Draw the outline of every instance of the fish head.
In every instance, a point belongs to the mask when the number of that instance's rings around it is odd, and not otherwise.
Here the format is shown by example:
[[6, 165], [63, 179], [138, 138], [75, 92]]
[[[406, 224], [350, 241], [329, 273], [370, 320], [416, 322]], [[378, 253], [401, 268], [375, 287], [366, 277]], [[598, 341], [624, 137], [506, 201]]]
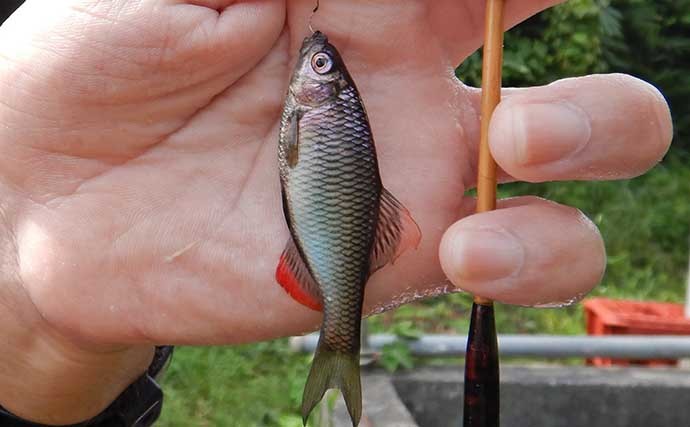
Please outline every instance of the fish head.
[[299, 104], [311, 106], [318, 106], [337, 96], [341, 89], [348, 85], [351, 80], [340, 55], [336, 48], [331, 44], [323, 33], [318, 31], [304, 39], [296, 66], [290, 85], [290, 92], [295, 97]]

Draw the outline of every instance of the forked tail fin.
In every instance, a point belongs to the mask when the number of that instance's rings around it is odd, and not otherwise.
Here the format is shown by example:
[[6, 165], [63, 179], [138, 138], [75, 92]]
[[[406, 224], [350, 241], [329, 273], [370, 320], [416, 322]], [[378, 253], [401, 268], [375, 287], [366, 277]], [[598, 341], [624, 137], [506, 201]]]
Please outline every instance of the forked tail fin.
[[320, 340], [318, 344], [305, 387], [302, 402], [302, 414], [304, 426], [306, 424], [309, 414], [320, 401], [326, 391], [330, 388], [339, 388], [342, 393], [354, 427], [358, 426], [362, 412], [361, 408], [362, 404], [359, 357], [359, 353], [351, 354], [331, 350]]

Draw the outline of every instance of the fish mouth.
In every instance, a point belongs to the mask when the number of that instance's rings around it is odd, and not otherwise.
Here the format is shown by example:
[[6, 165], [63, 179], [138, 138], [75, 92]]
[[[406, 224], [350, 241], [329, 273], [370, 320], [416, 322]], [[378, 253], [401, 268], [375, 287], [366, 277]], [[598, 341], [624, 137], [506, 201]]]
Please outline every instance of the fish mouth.
[[315, 31], [311, 36], [305, 38], [304, 43], [318, 44], [322, 44], [324, 45], [328, 43], [328, 39], [325, 34], [319, 31]]
[[303, 55], [308, 53], [311, 50], [321, 50], [329, 45], [327, 36], [318, 30], [311, 35], [305, 38], [301, 48], [301, 52]]

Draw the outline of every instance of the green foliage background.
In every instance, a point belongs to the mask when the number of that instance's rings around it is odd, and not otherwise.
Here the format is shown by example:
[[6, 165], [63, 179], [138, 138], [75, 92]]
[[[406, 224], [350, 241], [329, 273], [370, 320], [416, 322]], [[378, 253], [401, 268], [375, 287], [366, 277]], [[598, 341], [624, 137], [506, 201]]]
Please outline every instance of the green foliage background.
[[[690, 233], [690, 75], [690, 0], [572, 0], [530, 19], [509, 32], [505, 41], [505, 85], [526, 86], [545, 84], [560, 78], [602, 72], [624, 72], [643, 78], [659, 87], [671, 104], [675, 127], [675, 142], [665, 161], [645, 176], [628, 181], [585, 183], [512, 184], [501, 188], [502, 195], [537, 194], [581, 209], [601, 228], [609, 257], [606, 277], [593, 294], [614, 297], [682, 302], [688, 258], [688, 237]], [[273, 342], [234, 347], [179, 349], [165, 379], [166, 402], [161, 426], [229, 426], [296, 427], [302, 425], [298, 410], [310, 356], [291, 353], [284, 339]], [[466, 332], [470, 299], [462, 293], [407, 306], [368, 321], [373, 331], [391, 331], [406, 339], [422, 332]], [[499, 330], [504, 333], [542, 333], [565, 334], [584, 333], [581, 306], [552, 310], [502, 306], [497, 309]], [[387, 348], [382, 363], [388, 369], [408, 368], [416, 362], [400, 342]], [[478, 52], [469, 58], [457, 69], [457, 76], [468, 84], [480, 86], [481, 59]]]
[[[537, 15], [508, 32], [505, 37], [504, 82], [505, 86], [528, 86], [546, 84], [560, 78], [606, 72], [620, 72], [634, 75], [652, 83], [662, 91], [671, 104], [676, 134], [673, 150], [688, 152], [690, 148], [690, 64], [690, 0], [571, 0], [559, 6]], [[481, 57], [478, 51], [459, 67], [456, 74], [467, 84], [481, 86]]]

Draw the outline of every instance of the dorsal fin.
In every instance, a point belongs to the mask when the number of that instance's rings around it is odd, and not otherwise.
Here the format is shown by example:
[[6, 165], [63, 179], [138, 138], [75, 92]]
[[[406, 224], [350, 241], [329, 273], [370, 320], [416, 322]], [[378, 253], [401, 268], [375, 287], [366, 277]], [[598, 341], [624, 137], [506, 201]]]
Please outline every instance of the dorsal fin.
[[276, 279], [289, 295], [298, 302], [307, 307], [317, 311], [322, 311], [322, 295], [318, 286], [304, 262], [292, 238], [289, 239], [281, 256], [276, 272]]
[[370, 263], [372, 275], [377, 270], [390, 262], [391, 264], [406, 250], [411, 247], [416, 248], [421, 240], [421, 231], [409, 212], [385, 187], [382, 191], [379, 212], [379, 217], [376, 234], [376, 239], [372, 251]]

